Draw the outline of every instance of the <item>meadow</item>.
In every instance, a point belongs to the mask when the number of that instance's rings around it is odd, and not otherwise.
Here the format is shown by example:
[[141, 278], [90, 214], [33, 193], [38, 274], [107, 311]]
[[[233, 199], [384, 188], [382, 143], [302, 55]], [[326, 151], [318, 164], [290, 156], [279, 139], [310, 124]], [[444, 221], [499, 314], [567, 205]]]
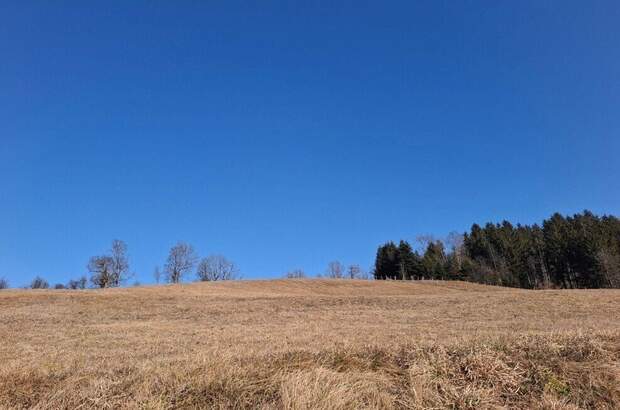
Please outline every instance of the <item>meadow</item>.
[[341, 409], [376, 408], [546, 408], [551, 409], [620, 408], [620, 290], [523, 290], [449, 281], [278, 280], [216, 282], [94, 290], [5, 290], [0, 292], [0, 408], [144, 408], [148, 409], [193, 408]]

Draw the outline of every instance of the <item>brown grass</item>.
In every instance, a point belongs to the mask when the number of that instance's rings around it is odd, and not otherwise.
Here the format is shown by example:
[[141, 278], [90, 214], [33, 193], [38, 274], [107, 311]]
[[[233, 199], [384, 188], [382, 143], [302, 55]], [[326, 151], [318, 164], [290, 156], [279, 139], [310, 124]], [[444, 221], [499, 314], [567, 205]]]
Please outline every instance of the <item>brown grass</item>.
[[0, 408], [275, 408], [282, 409], [437, 408], [620, 408], [620, 290], [528, 291], [453, 282], [383, 282], [320, 280], [285, 280], [214, 283], [93, 291], [34, 291], [12, 290], [0, 292]]

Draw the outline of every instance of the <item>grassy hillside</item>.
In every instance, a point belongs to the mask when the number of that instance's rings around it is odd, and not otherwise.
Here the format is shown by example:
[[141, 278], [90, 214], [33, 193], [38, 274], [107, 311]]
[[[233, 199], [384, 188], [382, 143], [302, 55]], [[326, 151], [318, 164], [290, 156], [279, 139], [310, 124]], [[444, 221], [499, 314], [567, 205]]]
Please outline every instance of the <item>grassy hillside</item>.
[[620, 290], [526, 291], [455, 282], [388, 282], [321, 280], [282, 280], [225, 282], [107, 290], [61, 291], [8, 290], [0, 292], [0, 408], [188, 408], [196, 407], [249, 408], [495, 408], [500, 407], [539, 408], [620, 408]]

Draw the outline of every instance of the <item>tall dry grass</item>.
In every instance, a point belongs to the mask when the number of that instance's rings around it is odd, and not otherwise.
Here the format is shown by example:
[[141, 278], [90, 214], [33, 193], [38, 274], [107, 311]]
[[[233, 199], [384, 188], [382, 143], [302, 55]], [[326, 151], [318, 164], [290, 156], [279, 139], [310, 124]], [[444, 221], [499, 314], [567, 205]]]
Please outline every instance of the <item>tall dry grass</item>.
[[12, 291], [0, 293], [0, 408], [257, 408], [302, 409], [413, 408], [620, 408], [620, 291], [522, 291], [458, 283], [388, 283], [345, 281], [264, 281], [91, 291]]

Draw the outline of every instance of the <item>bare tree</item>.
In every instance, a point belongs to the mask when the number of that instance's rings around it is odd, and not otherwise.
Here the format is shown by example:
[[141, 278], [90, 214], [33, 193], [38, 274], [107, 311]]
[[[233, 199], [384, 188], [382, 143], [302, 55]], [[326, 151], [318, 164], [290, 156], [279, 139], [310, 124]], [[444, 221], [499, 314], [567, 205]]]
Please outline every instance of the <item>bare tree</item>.
[[611, 288], [616, 288], [620, 287], [620, 255], [615, 254], [607, 250], [602, 250], [598, 252], [597, 259], [606, 282], [608, 282], [605, 285]]
[[464, 235], [460, 233], [453, 231], [448, 234], [445, 241], [450, 248], [455, 258], [456, 264], [457, 269], [461, 269], [464, 253]]
[[0, 277], [0, 290], [4, 289], [8, 289], [9, 288], [9, 284], [7, 280], [3, 277]]
[[436, 241], [435, 237], [431, 234], [421, 234], [423, 235], [418, 235], [416, 238], [416, 242], [418, 242], [420, 246], [420, 247], [423, 251], [427, 248], [429, 244], [433, 243], [437, 242]]
[[74, 279], [70, 279], [72, 280], [69, 280], [66, 286], [67, 289], [75, 290], [79, 289], [79, 281]]
[[212, 255], [201, 260], [197, 269], [197, 275], [200, 281], [234, 280], [240, 275], [234, 263], [228, 260], [223, 255]]
[[87, 285], [88, 282], [86, 276], [83, 276], [78, 279], [70, 279], [65, 288], [74, 290], [81, 289], [85, 289]]
[[356, 264], [355, 264], [348, 266], [347, 273], [347, 277], [350, 279], [362, 279], [362, 270], [360, 266]]
[[111, 255], [112, 262], [111, 271], [111, 287], [118, 287], [129, 278], [129, 263], [127, 253], [127, 247], [126, 243], [120, 240], [115, 240], [112, 242]]
[[93, 256], [89, 261], [87, 268], [91, 275], [91, 281], [95, 287], [103, 288], [114, 287], [118, 287], [129, 278], [129, 263], [127, 253], [127, 245], [122, 240], [113, 240], [111, 250], [109, 255]]
[[325, 276], [329, 278], [338, 279], [343, 278], [344, 272], [344, 267], [342, 263], [338, 261], [333, 261], [328, 264], [328, 265]]
[[153, 272], [153, 276], [157, 284], [159, 284], [161, 279], [162, 274], [161, 270], [159, 266], [156, 266]]
[[35, 289], [47, 289], [49, 288], [49, 284], [46, 280], [39, 276], [36, 276], [31, 283], [30, 288]]
[[60, 283], [58, 283], [54, 285], [54, 289], [59, 290], [66, 289], [65, 285]]
[[297, 269], [290, 271], [285, 274], [284, 277], [288, 279], [299, 279], [306, 278], [306, 276], [305, 272], [301, 269]]
[[112, 257], [104, 255], [102, 256], [95, 256], [91, 258], [87, 266], [87, 268], [91, 275], [91, 281], [94, 287], [103, 288], [107, 288], [113, 286], [114, 281], [113, 276], [113, 266], [114, 262]]
[[179, 283], [185, 275], [191, 272], [197, 261], [197, 256], [192, 246], [183, 242], [180, 242], [171, 248], [165, 267], [165, 270], [168, 282], [173, 283]]

